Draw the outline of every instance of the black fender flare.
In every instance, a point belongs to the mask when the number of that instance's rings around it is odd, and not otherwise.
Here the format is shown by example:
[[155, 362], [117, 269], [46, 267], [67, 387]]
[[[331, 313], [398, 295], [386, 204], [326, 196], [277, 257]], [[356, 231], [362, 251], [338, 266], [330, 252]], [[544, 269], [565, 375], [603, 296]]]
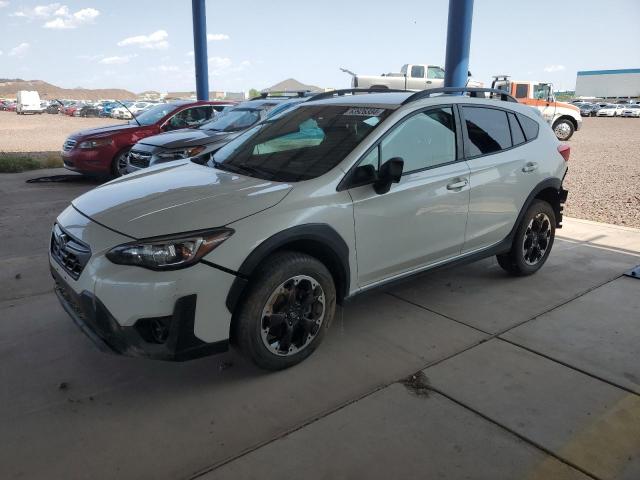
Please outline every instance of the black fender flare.
[[350, 282], [349, 247], [340, 234], [329, 225], [320, 223], [314, 223], [295, 226], [281, 231], [266, 239], [249, 254], [237, 271], [237, 275], [227, 295], [225, 304], [228, 310], [233, 314], [244, 290], [247, 285], [252, 274], [261, 262], [274, 252], [290, 244], [304, 242], [323, 245], [326, 252], [330, 252], [332, 265], [326, 265], [334, 273], [338, 273], [337, 291], [339, 299], [348, 296]]
[[[544, 190], [551, 188], [557, 191], [559, 196], [559, 203], [563, 203], [566, 198], [563, 194], [562, 183], [561, 179], [552, 177], [544, 180], [537, 184], [527, 197], [510, 232], [504, 240], [507, 251], [511, 248], [511, 244], [522, 219], [536, 197]], [[561, 210], [557, 212], [560, 216], [556, 220], [557, 226], [560, 226], [561, 218]]]

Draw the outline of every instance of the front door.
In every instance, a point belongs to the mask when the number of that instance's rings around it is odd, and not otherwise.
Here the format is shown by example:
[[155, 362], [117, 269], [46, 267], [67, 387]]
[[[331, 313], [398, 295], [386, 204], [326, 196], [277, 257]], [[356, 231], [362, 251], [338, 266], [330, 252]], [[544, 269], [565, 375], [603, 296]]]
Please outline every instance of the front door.
[[360, 165], [371, 164], [377, 169], [386, 161], [398, 156], [404, 160], [403, 175], [399, 183], [393, 184], [389, 192], [378, 196], [370, 184], [348, 190], [353, 198], [359, 285], [363, 287], [459, 254], [463, 246], [469, 202], [469, 169], [464, 161], [459, 161], [456, 149], [456, 124], [451, 106], [431, 108], [409, 115], [385, 135], [362, 159]]

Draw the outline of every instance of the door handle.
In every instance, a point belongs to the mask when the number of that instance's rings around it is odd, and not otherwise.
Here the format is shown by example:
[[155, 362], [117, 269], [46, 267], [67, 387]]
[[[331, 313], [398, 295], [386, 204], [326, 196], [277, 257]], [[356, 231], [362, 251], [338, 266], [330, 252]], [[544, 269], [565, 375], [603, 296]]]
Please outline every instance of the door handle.
[[538, 167], [538, 164], [535, 162], [527, 162], [523, 168], [522, 167], [522, 172], [524, 172], [526, 173], [535, 171]]
[[432, 84], [432, 81], [429, 80], [425, 83], [429, 84]]
[[449, 190], [459, 190], [463, 188], [468, 185], [468, 181], [465, 179], [457, 179], [454, 182], [447, 184], [446, 188]]

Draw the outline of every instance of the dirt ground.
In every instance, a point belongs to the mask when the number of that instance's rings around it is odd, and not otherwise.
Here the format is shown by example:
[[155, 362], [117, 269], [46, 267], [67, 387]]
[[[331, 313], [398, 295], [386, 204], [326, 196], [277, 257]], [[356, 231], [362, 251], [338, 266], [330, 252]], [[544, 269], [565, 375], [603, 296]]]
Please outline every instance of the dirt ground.
[[121, 123], [125, 121], [108, 118], [80, 118], [61, 115], [42, 114], [38, 115], [17, 115], [13, 112], [0, 111], [0, 152], [44, 152], [59, 151], [66, 137], [73, 132], [84, 129]]
[[590, 118], [583, 118], [583, 126], [568, 143], [571, 147], [569, 170], [565, 183], [570, 193], [565, 210], [566, 215], [579, 218], [625, 226], [640, 227], [640, 119], [632, 118]]
[[[571, 147], [570, 169], [564, 185], [571, 191], [564, 213], [569, 216], [625, 226], [640, 227], [640, 119], [630, 118], [584, 118], [582, 129], [568, 142]], [[0, 112], [0, 152], [44, 152], [59, 151], [65, 138], [72, 132], [82, 129], [123, 122], [115, 119], [79, 118], [56, 115], [19, 116], [11, 112]]]

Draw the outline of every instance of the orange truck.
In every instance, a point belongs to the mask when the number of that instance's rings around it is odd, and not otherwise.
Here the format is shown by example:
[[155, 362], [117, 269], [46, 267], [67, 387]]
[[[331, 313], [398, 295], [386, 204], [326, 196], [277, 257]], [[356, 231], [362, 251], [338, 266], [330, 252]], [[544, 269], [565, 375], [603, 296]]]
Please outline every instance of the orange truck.
[[582, 122], [579, 108], [570, 104], [556, 101], [553, 91], [553, 85], [549, 83], [533, 81], [521, 81], [511, 80], [508, 75], [498, 75], [493, 77], [492, 88], [503, 90], [509, 93], [521, 103], [529, 105], [539, 110], [542, 115], [551, 126], [557, 138], [562, 141], [569, 140], [575, 131], [580, 129]]

